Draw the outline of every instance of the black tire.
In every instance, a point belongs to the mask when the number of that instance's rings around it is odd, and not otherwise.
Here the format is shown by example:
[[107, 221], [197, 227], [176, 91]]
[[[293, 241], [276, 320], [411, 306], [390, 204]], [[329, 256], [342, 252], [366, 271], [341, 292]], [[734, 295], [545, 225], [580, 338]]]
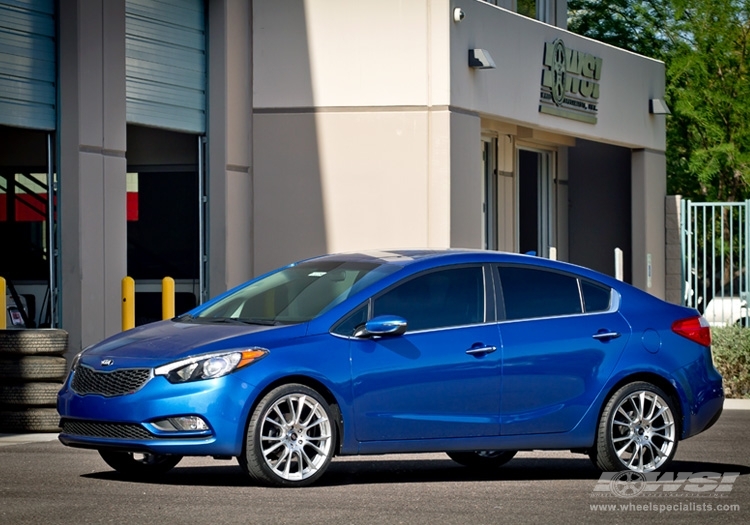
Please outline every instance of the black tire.
[[33, 383], [29, 383], [10, 385], [0, 385], [0, 405], [37, 406], [39, 407], [46, 406], [56, 407], [57, 398], [57, 394], [62, 387], [60, 383]]
[[271, 486], [290, 487], [300, 487], [312, 484], [325, 472], [334, 454], [336, 439], [336, 425], [332, 410], [322, 396], [307, 386], [296, 384], [289, 384], [278, 387], [267, 394], [256, 407], [249, 421], [243, 454], [238, 458], [242, 469], [260, 483]]
[[655, 385], [645, 382], [635, 382], [623, 386], [610, 397], [602, 413], [598, 426], [594, 448], [588, 453], [592, 461], [600, 470], [607, 472], [618, 472], [626, 470], [637, 472], [648, 472], [662, 470], [667, 467], [676, 454], [679, 437], [679, 416], [672, 398]]
[[68, 344], [68, 334], [65, 330], [57, 329], [11, 329], [9, 330], [0, 330], [0, 353], [5, 353], [17, 355], [64, 355], [67, 350]]
[[21, 410], [4, 410], [0, 411], [0, 432], [10, 433], [27, 432], [58, 432], [61, 430], [59, 426], [60, 417], [55, 408], [30, 408]]
[[175, 455], [166, 455], [147, 453], [140, 453], [100, 449], [98, 451], [103, 460], [112, 468], [124, 476], [133, 479], [148, 479], [149, 477], [162, 475], [174, 468], [181, 460], [183, 456]]
[[516, 455], [517, 451], [488, 450], [488, 451], [451, 452], [446, 453], [454, 461], [464, 466], [471, 468], [497, 468], [507, 463]]
[[28, 356], [24, 357], [12, 358], [5, 357], [0, 359], [0, 379], [11, 379], [47, 381], [59, 381], [65, 378], [67, 371], [67, 364], [65, 358], [61, 357], [45, 356]]

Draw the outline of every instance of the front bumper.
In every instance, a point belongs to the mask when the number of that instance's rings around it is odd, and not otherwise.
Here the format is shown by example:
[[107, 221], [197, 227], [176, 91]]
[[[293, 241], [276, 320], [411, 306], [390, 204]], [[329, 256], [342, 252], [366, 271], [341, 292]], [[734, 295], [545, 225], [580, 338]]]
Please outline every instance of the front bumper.
[[[237, 373], [215, 379], [174, 385], [161, 376], [152, 377], [142, 388], [133, 393], [110, 397], [94, 394], [81, 395], [71, 390], [72, 374], [58, 396], [57, 409], [61, 417], [61, 431], [59, 438], [63, 444], [74, 447], [99, 449], [106, 448], [133, 451], [145, 451], [159, 454], [237, 456], [242, 452], [249, 409], [256, 394], [255, 386], [243, 380]], [[208, 430], [194, 431], [165, 431], [154, 425], [157, 421], [184, 416], [199, 416], [208, 424]]]

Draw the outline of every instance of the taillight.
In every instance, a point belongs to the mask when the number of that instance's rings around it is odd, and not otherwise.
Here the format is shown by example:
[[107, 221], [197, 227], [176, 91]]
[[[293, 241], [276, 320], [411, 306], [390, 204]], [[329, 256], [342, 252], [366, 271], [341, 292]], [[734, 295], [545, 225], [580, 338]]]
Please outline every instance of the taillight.
[[711, 334], [709, 324], [703, 316], [696, 316], [676, 321], [672, 324], [672, 330], [679, 335], [704, 346], [711, 346]]

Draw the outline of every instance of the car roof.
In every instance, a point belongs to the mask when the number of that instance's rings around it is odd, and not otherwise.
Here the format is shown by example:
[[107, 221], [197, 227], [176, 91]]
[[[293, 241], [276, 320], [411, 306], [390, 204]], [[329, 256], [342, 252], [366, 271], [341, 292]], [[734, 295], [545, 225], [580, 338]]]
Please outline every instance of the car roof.
[[537, 257], [515, 253], [473, 249], [447, 248], [449, 249], [405, 249], [383, 250], [369, 250], [357, 252], [345, 252], [320, 256], [299, 262], [316, 261], [340, 261], [365, 262], [403, 266], [407, 266], [417, 262], [438, 259], [454, 259], [458, 262], [470, 260], [483, 261], [495, 261], [537, 263], [544, 259]]
[[625, 284], [595, 270], [566, 262], [549, 259], [533, 255], [499, 251], [476, 249], [449, 248], [445, 249], [404, 249], [382, 250], [368, 250], [357, 252], [345, 252], [320, 256], [300, 261], [294, 264], [317, 261], [342, 261], [371, 263], [404, 267], [415, 265], [421, 267], [423, 262], [429, 265], [436, 262], [461, 264], [466, 263], [511, 263], [528, 265], [553, 269], [560, 271], [569, 272], [598, 281], [619, 289]]

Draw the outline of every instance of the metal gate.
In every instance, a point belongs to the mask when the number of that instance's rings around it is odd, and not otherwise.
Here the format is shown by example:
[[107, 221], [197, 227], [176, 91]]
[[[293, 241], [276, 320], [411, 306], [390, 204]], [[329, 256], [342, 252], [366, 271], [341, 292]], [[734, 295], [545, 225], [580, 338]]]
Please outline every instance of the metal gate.
[[712, 326], [749, 326], [748, 295], [750, 288], [750, 200], [740, 203], [703, 203], [682, 201], [681, 210], [682, 253], [684, 284], [684, 304], [698, 309]]

